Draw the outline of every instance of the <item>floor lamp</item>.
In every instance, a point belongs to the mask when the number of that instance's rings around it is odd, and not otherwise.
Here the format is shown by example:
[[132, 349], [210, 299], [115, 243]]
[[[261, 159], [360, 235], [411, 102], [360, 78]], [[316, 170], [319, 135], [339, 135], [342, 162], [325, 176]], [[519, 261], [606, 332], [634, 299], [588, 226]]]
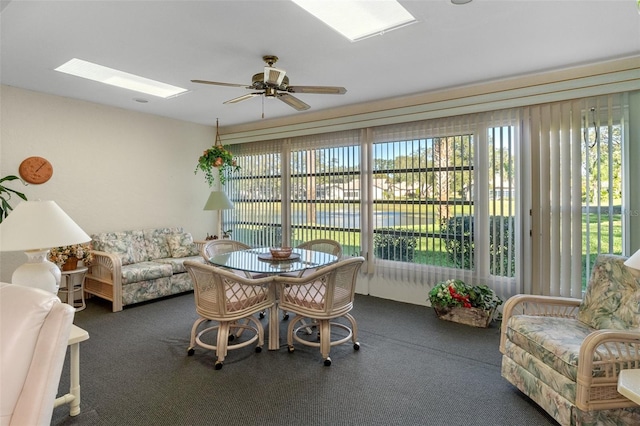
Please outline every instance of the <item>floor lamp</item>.
[[49, 249], [55, 247], [86, 243], [91, 240], [90, 236], [83, 231], [54, 201], [22, 201], [0, 224], [0, 251], [24, 251], [28, 258], [27, 263], [20, 266], [12, 273], [12, 284], [40, 288], [56, 294], [59, 288], [61, 276], [60, 268], [48, 260]]
[[219, 235], [222, 237], [221, 233], [223, 229], [222, 226], [223, 219], [221, 210], [233, 209], [234, 207], [233, 203], [229, 199], [224, 191], [212, 191], [204, 207], [204, 210], [214, 210], [218, 211], [218, 225], [217, 229], [218, 233], [215, 235]]

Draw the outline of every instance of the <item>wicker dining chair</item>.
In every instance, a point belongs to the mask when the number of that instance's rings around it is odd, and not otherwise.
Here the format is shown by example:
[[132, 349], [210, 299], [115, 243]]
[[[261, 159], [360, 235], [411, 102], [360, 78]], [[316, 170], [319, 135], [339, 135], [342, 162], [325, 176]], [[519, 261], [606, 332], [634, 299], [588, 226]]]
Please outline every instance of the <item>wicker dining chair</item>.
[[[328, 239], [317, 239], [300, 243], [296, 248], [307, 250], [311, 250], [331, 254], [337, 256], [338, 260], [342, 257], [342, 247], [340, 243], [334, 240]], [[296, 274], [282, 274], [286, 276], [294, 276], [299, 277], [311, 274], [317, 270], [317, 268], [308, 268], [310, 269], [305, 269]], [[288, 312], [283, 311], [283, 320], [288, 320], [289, 318]], [[310, 328], [307, 328], [308, 335], [312, 332]]]
[[208, 241], [202, 246], [200, 252], [203, 258], [208, 261], [212, 257], [219, 254], [222, 254], [240, 250], [250, 249], [250, 246], [238, 241], [229, 239], [218, 239]]
[[[360, 346], [357, 337], [357, 324], [355, 318], [349, 313], [353, 307], [357, 272], [364, 261], [364, 257], [355, 257], [342, 260], [317, 270], [310, 274], [299, 277], [281, 276], [275, 276], [279, 297], [279, 308], [297, 315], [289, 323], [287, 333], [287, 345], [290, 353], [294, 351], [294, 340], [304, 345], [319, 348], [324, 361], [325, 366], [331, 366], [330, 347], [352, 340], [354, 350], [359, 350]], [[309, 327], [304, 321], [305, 318], [311, 319], [319, 330], [319, 342], [301, 338], [298, 332]], [[332, 340], [332, 327], [340, 329], [347, 334]], [[348, 321], [349, 325], [337, 321], [342, 316]]]
[[339, 260], [342, 256], [342, 247], [340, 243], [334, 240], [330, 239], [315, 239], [300, 244], [296, 247], [300, 249], [318, 251], [331, 254], [337, 256]]
[[[216, 351], [215, 369], [221, 369], [228, 350], [237, 349], [250, 345], [257, 341], [256, 352], [260, 352], [264, 343], [264, 328], [258, 319], [254, 315], [273, 307], [275, 303], [275, 290], [272, 277], [268, 277], [256, 279], [244, 277], [228, 270], [194, 261], [185, 261], [184, 264], [193, 281], [196, 310], [199, 316], [192, 326], [190, 345], [187, 351], [188, 355], [193, 355], [197, 346]], [[231, 329], [251, 332], [253, 335], [247, 339], [230, 339], [229, 334]], [[205, 343], [202, 339], [203, 335], [217, 330], [216, 344]], [[199, 325], [206, 321], [216, 321], [217, 324], [198, 331]], [[246, 324], [239, 321], [243, 319], [247, 319]]]

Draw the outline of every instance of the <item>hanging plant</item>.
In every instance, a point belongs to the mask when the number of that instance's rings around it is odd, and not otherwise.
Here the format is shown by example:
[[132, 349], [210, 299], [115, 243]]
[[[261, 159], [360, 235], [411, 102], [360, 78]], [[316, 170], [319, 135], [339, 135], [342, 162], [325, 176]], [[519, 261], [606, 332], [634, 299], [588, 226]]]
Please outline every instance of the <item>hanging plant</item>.
[[213, 185], [214, 180], [215, 182], [214, 168], [216, 168], [220, 182], [223, 186], [225, 184], [227, 171], [232, 172], [237, 171], [241, 168], [237, 164], [231, 152], [222, 145], [218, 131], [218, 121], [216, 124], [216, 142], [212, 147], [204, 151], [203, 155], [199, 157], [197, 166], [194, 172], [196, 175], [199, 170], [205, 173], [205, 179], [211, 188]]
[[240, 169], [233, 157], [232, 153], [221, 145], [216, 145], [204, 151], [203, 155], [199, 157], [198, 164], [194, 173], [197, 173], [199, 170], [205, 173], [205, 179], [211, 188], [215, 179], [214, 172], [214, 168], [217, 168], [218, 176], [221, 184], [225, 185], [226, 179], [226, 171], [229, 170], [231, 172], [236, 171]]

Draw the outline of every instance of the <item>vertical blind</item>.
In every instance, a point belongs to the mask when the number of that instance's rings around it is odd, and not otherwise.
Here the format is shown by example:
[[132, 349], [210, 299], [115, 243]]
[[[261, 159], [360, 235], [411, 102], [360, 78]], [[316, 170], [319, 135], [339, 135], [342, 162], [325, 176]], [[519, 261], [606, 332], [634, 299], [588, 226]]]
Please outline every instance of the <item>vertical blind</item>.
[[360, 133], [359, 131], [346, 131], [291, 139], [290, 150], [290, 168], [289, 179], [291, 183], [291, 215], [285, 219], [290, 219], [291, 243], [295, 245], [314, 239], [332, 239], [340, 242], [343, 248], [343, 254], [351, 256], [361, 255], [361, 190], [362, 186]]
[[496, 111], [231, 146], [242, 171], [229, 176], [225, 189], [237, 207], [224, 213], [225, 227], [231, 227], [235, 238], [252, 245], [298, 244], [311, 239], [328, 238], [340, 241], [346, 255], [363, 254], [368, 259], [362, 271], [388, 278], [391, 286], [395, 282], [418, 282], [428, 287], [451, 277], [492, 287], [503, 299], [519, 292], [581, 297], [594, 260], [599, 253], [622, 253], [624, 234], [623, 158], [627, 119], [626, 95], [620, 94]]
[[283, 141], [269, 141], [271, 142], [235, 145], [231, 149], [240, 168], [239, 172], [235, 172], [228, 178], [224, 189], [234, 204], [234, 210], [223, 210], [225, 226], [233, 231], [233, 238], [253, 246], [281, 246], [283, 241], [282, 214], [282, 158], [281, 154]]
[[373, 217], [386, 219], [373, 221], [374, 240], [369, 249], [375, 254], [376, 273], [395, 280], [420, 282], [431, 285], [448, 278], [456, 278], [477, 284], [490, 285], [500, 296], [514, 293], [517, 270], [517, 246], [520, 242], [516, 221], [518, 205], [517, 145], [515, 138], [518, 111], [507, 110], [481, 114], [476, 114], [381, 127], [373, 129], [373, 182], [392, 183], [383, 197], [373, 202]]
[[606, 96], [533, 106], [525, 108], [524, 129], [530, 140], [532, 158], [530, 179], [533, 188], [531, 202], [531, 275], [525, 279], [525, 292], [532, 293], [581, 298], [596, 256], [601, 253], [623, 254], [623, 226], [622, 213], [624, 206], [622, 175], [625, 128], [626, 102], [623, 93]]

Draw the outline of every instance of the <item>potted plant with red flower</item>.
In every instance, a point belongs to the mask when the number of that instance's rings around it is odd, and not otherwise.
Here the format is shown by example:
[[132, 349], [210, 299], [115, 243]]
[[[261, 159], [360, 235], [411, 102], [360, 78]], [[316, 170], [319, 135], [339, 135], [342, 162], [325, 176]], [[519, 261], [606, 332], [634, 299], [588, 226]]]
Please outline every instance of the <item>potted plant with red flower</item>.
[[488, 327], [489, 323], [493, 320], [496, 308], [504, 302], [495, 294], [495, 292], [485, 285], [479, 285], [471, 286], [466, 284], [461, 280], [455, 279], [451, 279], [446, 281], [439, 283], [432, 288], [429, 293], [429, 301], [440, 319], [462, 323], [479, 327]]

